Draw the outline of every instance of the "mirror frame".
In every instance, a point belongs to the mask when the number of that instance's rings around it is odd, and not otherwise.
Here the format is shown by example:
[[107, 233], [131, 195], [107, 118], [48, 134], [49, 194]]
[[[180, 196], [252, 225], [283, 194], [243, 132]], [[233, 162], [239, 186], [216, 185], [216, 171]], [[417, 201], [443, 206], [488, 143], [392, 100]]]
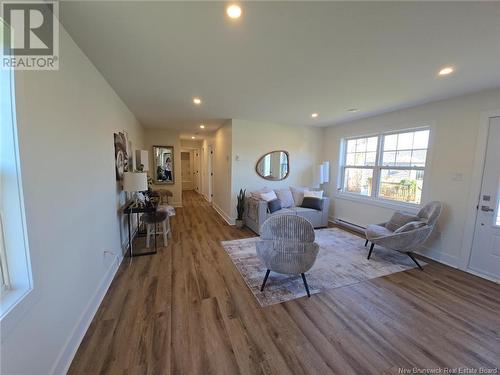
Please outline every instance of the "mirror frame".
[[[257, 161], [255, 165], [255, 171], [259, 177], [271, 181], [280, 181], [284, 180], [289, 176], [290, 172], [290, 158], [289, 153], [285, 150], [273, 150], [268, 152], [267, 152], [260, 157]], [[285, 176], [281, 178], [267, 177], [263, 176], [259, 173], [258, 166], [261, 161], [266, 155], [274, 153], [275, 152], [282, 152], [286, 154], [288, 162], [288, 167], [287, 172]]]
[[[174, 185], [175, 183], [175, 157], [174, 146], [162, 145], [154, 145], [152, 146], [153, 154], [152, 152], [153, 170], [154, 176], [153, 181], [155, 185]], [[156, 179], [157, 175], [156, 170], [157, 168], [156, 163], [156, 159], [155, 148], [168, 148], [172, 150], [172, 171], [173, 173], [171, 182], [165, 181], [159, 181]]]

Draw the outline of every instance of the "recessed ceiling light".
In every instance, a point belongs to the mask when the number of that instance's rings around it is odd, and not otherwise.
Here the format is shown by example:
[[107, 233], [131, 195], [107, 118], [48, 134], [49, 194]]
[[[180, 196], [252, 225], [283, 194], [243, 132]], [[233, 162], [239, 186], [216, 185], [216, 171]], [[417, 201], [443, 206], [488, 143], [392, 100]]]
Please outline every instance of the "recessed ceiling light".
[[203, 125], [202, 123], [200, 126], [201, 129], [204, 129], [205, 127], [204, 123]]
[[193, 98], [193, 103], [197, 105], [201, 104], [201, 102], [202, 102], [200, 98], [196, 97]]
[[242, 13], [241, 7], [237, 5], [233, 4], [234, 5], [231, 5], [226, 8], [226, 12], [229, 17], [233, 19], [236, 19], [240, 17]]
[[192, 136], [191, 139], [195, 139], [195, 136]]
[[450, 66], [448, 66], [441, 69], [438, 74], [441, 76], [445, 76], [450, 74], [454, 72], [454, 68]]
[[356, 112], [359, 110], [356, 108], [352, 108], [347, 110], [349, 112], [353, 112], [351, 113]]
[[318, 113], [312, 113], [311, 116], [313, 118], [317, 118], [319, 116]]

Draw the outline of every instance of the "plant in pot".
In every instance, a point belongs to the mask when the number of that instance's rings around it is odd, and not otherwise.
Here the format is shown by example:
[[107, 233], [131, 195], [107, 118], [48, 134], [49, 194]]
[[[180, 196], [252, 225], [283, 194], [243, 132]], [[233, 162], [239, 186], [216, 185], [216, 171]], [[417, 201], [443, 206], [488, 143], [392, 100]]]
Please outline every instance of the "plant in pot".
[[237, 196], [237, 218], [235, 224], [237, 228], [241, 228], [244, 226], [243, 225], [244, 203], [246, 190], [240, 189], [240, 191], [238, 195]]

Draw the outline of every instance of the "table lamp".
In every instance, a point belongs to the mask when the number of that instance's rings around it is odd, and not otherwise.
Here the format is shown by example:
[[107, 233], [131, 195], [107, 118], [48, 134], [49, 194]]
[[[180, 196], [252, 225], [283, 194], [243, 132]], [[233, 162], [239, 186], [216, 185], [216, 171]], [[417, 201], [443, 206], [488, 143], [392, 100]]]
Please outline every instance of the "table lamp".
[[138, 203], [138, 199], [137, 192], [145, 191], [148, 190], [147, 176], [147, 172], [124, 172], [123, 177], [123, 191], [134, 193], [134, 201], [136, 205]]

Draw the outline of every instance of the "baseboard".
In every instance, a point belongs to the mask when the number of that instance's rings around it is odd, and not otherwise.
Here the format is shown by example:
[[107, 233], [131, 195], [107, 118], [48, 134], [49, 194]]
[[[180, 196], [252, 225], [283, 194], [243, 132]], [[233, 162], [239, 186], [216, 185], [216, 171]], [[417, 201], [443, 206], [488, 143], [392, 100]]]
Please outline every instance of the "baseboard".
[[172, 202], [172, 206], [177, 208], [181, 208], [183, 207], [182, 202]]
[[212, 202], [212, 206], [221, 217], [230, 225], [235, 225], [235, 219], [226, 214], [215, 202]]
[[115, 261], [113, 261], [93, 296], [80, 316], [78, 322], [72, 331], [62, 350], [58, 356], [52, 369], [50, 374], [55, 375], [66, 374], [81, 343], [103, 299], [106, 294], [111, 283], [123, 259], [123, 256], [117, 256]]
[[454, 256], [445, 253], [441, 251], [437, 251], [433, 249], [424, 246], [418, 250], [413, 252], [415, 253], [433, 260], [439, 263], [441, 263], [454, 268], [460, 269], [459, 265], [460, 263], [458, 258]]

